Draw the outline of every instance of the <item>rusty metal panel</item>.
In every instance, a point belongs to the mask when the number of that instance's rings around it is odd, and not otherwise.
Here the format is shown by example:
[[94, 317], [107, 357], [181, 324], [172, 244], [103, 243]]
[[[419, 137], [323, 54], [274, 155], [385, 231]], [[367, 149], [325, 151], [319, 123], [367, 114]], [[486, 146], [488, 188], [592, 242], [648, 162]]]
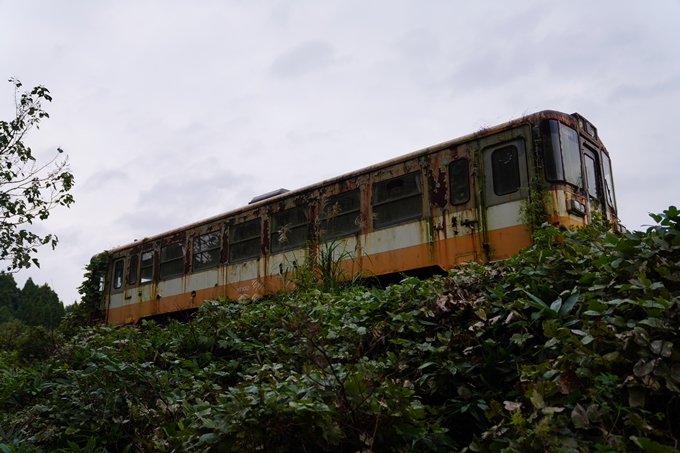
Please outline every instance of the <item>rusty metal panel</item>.
[[426, 221], [418, 221], [393, 226], [366, 234], [362, 243], [362, 249], [364, 254], [369, 256], [384, 252], [426, 243], [428, 242]]
[[250, 260], [228, 266], [227, 267], [227, 282], [229, 286], [238, 293], [243, 294], [251, 292], [251, 281], [259, 278], [259, 260]]

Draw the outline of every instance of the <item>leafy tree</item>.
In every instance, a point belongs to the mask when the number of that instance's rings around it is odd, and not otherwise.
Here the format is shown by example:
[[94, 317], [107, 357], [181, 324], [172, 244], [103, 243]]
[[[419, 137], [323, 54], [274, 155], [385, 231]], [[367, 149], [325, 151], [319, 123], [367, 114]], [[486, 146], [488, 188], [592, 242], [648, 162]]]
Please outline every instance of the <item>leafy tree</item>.
[[0, 324], [4, 323], [12, 319], [12, 314], [10, 310], [7, 306], [0, 306]]
[[20, 93], [21, 84], [19, 80], [13, 78], [9, 80], [15, 87], [15, 118], [10, 121], [0, 121], [0, 220], [0, 260], [8, 262], [7, 271], [14, 271], [34, 265], [39, 266], [38, 260], [34, 256], [38, 246], [49, 244], [54, 248], [59, 240], [55, 235], [49, 234], [42, 236], [30, 230], [29, 226], [36, 220], [44, 220], [48, 218], [51, 210], [58, 205], [69, 206], [75, 201], [69, 192], [75, 181], [69, 169], [67, 158], [60, 160], [58, 155], [64, 152], [61, 148], [57, 148], [57, 156], [45, 163], [38, 163], [33, 155], [31, 148], [26, 146], [23, 140], [32, 126], [38, 128], [41, 120], [50, 116], [42, 107], [41, 101], [52, 101], [49, 92], [44, 86], [38, 86], [29, 91]]
[[19, 340], [27, 328], [22, 322], [16, 319], [10, 319], [9, 321], [0, 323], [0, 351], [11, 351], [16, 349], [18, 340]]

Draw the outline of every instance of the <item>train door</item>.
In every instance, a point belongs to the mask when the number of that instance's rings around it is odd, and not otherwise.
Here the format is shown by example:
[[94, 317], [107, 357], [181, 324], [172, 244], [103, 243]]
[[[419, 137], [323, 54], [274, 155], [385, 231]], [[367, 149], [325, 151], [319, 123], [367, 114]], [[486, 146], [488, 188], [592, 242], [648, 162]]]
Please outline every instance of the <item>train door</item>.
[[457, 155], [448, 165], [449, 207], [443, 211], [450, 228], [446, 234], [439, 233], [439, 240], [448, 237], [452, 240], [447, 241], [447, 248], [440, 252], [440, 256], [446, 256], [445, 263], [452, 265], [459, 265], [463, 263], [477, 261], [482, 255], [480, 224], [476, 207], [480, 204], [478, 192], [475, 178], [477, 165], [469, 156], [474, 154], [470, 150], [466, 150]]
[[482, 207], [484, 238], [483, 246], [487, 261], [493, 261], [507, 258], [530, 243], [530, 236], [525, 226], [520, 219], [520, 208], [522, 200], [529, 196], [529, 174], [525, 141], [522, 137], [487, 147], [482, 150], [483, 168], [483, 202]]

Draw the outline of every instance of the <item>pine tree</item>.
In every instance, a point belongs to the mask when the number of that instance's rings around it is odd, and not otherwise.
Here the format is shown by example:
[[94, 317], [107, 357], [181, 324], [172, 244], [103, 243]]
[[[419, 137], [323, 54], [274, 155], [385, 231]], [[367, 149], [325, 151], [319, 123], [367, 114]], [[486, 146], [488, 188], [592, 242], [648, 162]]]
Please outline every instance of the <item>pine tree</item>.
[[57, 327], [65, 313], [64, 305], [59, 299], [57, 295], [46, 283], [39, 287], [29, 277], [20, 293], [20, 299], [18, 309], [16, 310], [15, 317], [24, 323], [30, 326], [36, 326], [41, 325], [50, 328]]
[[20, 291], [12, 274], [0, 273], [0, 323], [4, 323], [12, 319], [19, 303]]

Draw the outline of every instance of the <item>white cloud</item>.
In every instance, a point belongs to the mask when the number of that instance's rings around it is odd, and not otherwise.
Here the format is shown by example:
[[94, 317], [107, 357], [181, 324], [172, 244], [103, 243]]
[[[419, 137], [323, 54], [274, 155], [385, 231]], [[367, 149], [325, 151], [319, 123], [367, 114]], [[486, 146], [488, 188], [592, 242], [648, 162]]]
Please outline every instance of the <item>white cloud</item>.
[[323, 69], [331, 66], [336, 62], [334, 46], [329, 42], [322, 40], [313, 40], [302, 43], [275, 60], [270, 67], [270, 73], [278, 78], [285, 79], [297, 77]]
[[[253, 196], [283, 187], [293, 189], [471, 132], [541, 108], [580, 113], [596, 124], [612, 156], [621, 216], [629, 228], [648, 223], [647, 211], [658, 212], [677, 200], [680, 184], [671, 171], [680, 165], [680, 157], [673, 133], [680, 110], [680, 32], [677, 26], [680, 4], [673, 0], [646, 3], [616, 0], [551, 3], [534, 0], [520, 3], [383, 0], [374, 1], [246, 0], [187, 2], [168, 0], [127, 0], [111, 3], [76, 0], [59, 4], [35, 0], [0, 2], [0, 77], [18, 76], [27, 87], [43, 83], [55, 97], [47, 107], [52, 117], [28, 137], [33, 150], [47, 157], [59, 145], [69, 154], [76, 181], [74, 207], [56, 211], [42, 229], [56, 232], [62, 241], [55, 252], [41, 251], [42, 269], [20, 274], [18, 280], [30, 275], [36, 283], [49, 282], [65, 302], [75, 300], [85, 264], [94, 253], [247, 204]], [[12, 113], [11, 84], [0, 84], [0, 119]]]

